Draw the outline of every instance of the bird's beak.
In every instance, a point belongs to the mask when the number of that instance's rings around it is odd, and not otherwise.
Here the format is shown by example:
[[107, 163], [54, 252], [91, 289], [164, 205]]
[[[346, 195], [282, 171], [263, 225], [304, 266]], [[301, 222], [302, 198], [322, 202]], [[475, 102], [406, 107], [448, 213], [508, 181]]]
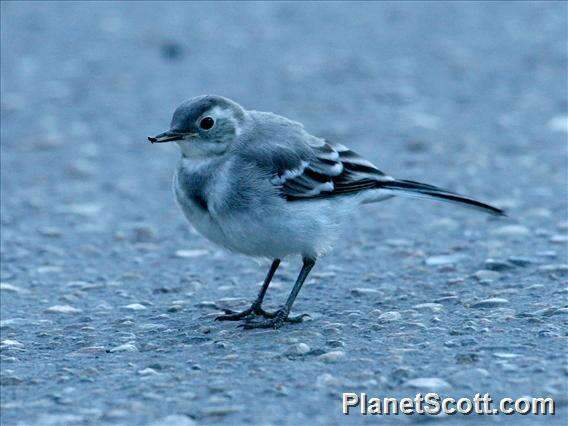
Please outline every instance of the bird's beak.
[[183, 133], [178, 133], [170, 131], [166, 131], [166, 132], [160, 134], [154, 137], [148, 137], [148, 140], [152, 143], [160, 143], [171, 142], [184, 139], [184, 136], [194, 135], [193, 134]]

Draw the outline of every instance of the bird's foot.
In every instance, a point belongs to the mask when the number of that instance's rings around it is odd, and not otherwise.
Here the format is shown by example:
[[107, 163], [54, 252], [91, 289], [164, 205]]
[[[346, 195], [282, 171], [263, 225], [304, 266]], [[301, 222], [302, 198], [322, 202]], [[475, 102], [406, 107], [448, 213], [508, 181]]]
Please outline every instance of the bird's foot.
[[308, 313], [293, 317], [290, 317], [288, 313], [285, 309], [280, 309], [275, 312], [270, 314], [273, 315], [265, 320], [256, 322], [248, 322], [241, 325], [240, 326], [245, 329], [270, 328], [279, 329], [285, 322], [292, 323], [298, 323], [303, 321], [305, 317], [309, 317]]
[[259, 305], [254, 304], [244, 311], [238, 312], [228, 309], [224, 309], [225, 314], [216, 317], [215, 320], [218, 321], [236, 321], [253, 316], [260, 316], [266, 318], [274, 318], [276, 315], [276, 313], [267, 312], [262, 309]]

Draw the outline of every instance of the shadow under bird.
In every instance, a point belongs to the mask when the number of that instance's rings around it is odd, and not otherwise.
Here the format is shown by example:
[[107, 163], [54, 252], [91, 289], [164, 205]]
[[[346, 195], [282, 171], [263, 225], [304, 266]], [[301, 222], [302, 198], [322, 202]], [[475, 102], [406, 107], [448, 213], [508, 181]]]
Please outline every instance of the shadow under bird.
[[[169, 130], [149, 139], [153, 143], [176, 142], [181, 151], [181, 158], [175, 172], [173, 184], [175, 197], [184, 214], [198, 232], [211, 241], [230, 250], [251, 256], [271, 259], [272, 263], [258, 295], [251, 307], [241, 312], [227, 311], [216, 320], [245, 320], [243, 328], [278, 328], [286, 322], [300, 322], [304, 316], [292, 317], [288, 313], [317, 258], [331, 248], [350, 212], [360, 204], [381, 201], [396, 195], [439, 200], [477, 209], [495, 215], [505, 215], [500, 209], [438, 187], [414, 181], [397, 179], [383, 173], [370, 162], [343, 145], [327, 141], [308, 133], [300, 123], [272, 113], [246, 110], [238, 104], [224, 97], [208, 95], [193, 98], [183, 103], [175, 110]], [[303, 265], [286, 303], [275, 312], [267, 312], [261, 306], [266, 292], [282, 258], [288, 255], [302, 255]]]

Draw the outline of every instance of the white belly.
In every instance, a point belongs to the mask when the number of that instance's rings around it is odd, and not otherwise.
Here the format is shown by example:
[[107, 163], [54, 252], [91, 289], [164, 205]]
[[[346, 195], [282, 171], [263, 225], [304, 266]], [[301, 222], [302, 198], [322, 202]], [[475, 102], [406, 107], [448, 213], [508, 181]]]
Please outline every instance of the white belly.
[[331, 248], [338, 235], [338, 227], [348, 209], [344, 209], [325, 200], [305, 202], [299, 201], [291, 203], [279, 198], [258, 199], [250, 201], [250, 205], [235, 209], [229, 208], [224, 201], [225, 193], [218, 189], [214, 196], [209, 195], [205, 205], [201, 204], [189, 188], [182, 189], [178, 183], [178, 173], [174, 177], [174, 193], [177, 201], [186, 217], [198, 232], [211, 241], [227, 249], [253, 257], [282, 258], [288, 255], [301, 255], [313, 257], [321, 255]]
[[340, 215], [322, 214], [322, 211], [329, 211], [329, 204], [325, 202], [320, 203], [316, 202], [305, 203], [301, 202], [289, 203], [282, 200], [282, 207], [277, 209], [253, 210], [237, 212], [218, 221], [228, 243], [227, 246], [233, 250], [250, 256], [272, 258], [283, 258], [289, 255], [299, 255], [313, 257], [323, 254], [331, 248], [339, 233], [339, 220]]

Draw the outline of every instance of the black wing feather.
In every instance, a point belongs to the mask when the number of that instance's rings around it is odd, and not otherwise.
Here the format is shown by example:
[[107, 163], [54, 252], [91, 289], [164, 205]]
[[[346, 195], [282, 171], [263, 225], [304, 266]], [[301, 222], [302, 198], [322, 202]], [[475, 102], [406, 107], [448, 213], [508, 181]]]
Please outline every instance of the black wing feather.
[[286, 179], [283, 173], [278, 176], [281, 186], [281, 193], [289, 201], [295, 201], [344, 195], [374, 188], [381, 181], [385, 178], [384, 174], [369, 162], [351, 150], [341, 145], [326, 142], [319, 146], [312, 147], [313, 156], [309, 161], [305, 161], [296, 173], [289, 173]]

